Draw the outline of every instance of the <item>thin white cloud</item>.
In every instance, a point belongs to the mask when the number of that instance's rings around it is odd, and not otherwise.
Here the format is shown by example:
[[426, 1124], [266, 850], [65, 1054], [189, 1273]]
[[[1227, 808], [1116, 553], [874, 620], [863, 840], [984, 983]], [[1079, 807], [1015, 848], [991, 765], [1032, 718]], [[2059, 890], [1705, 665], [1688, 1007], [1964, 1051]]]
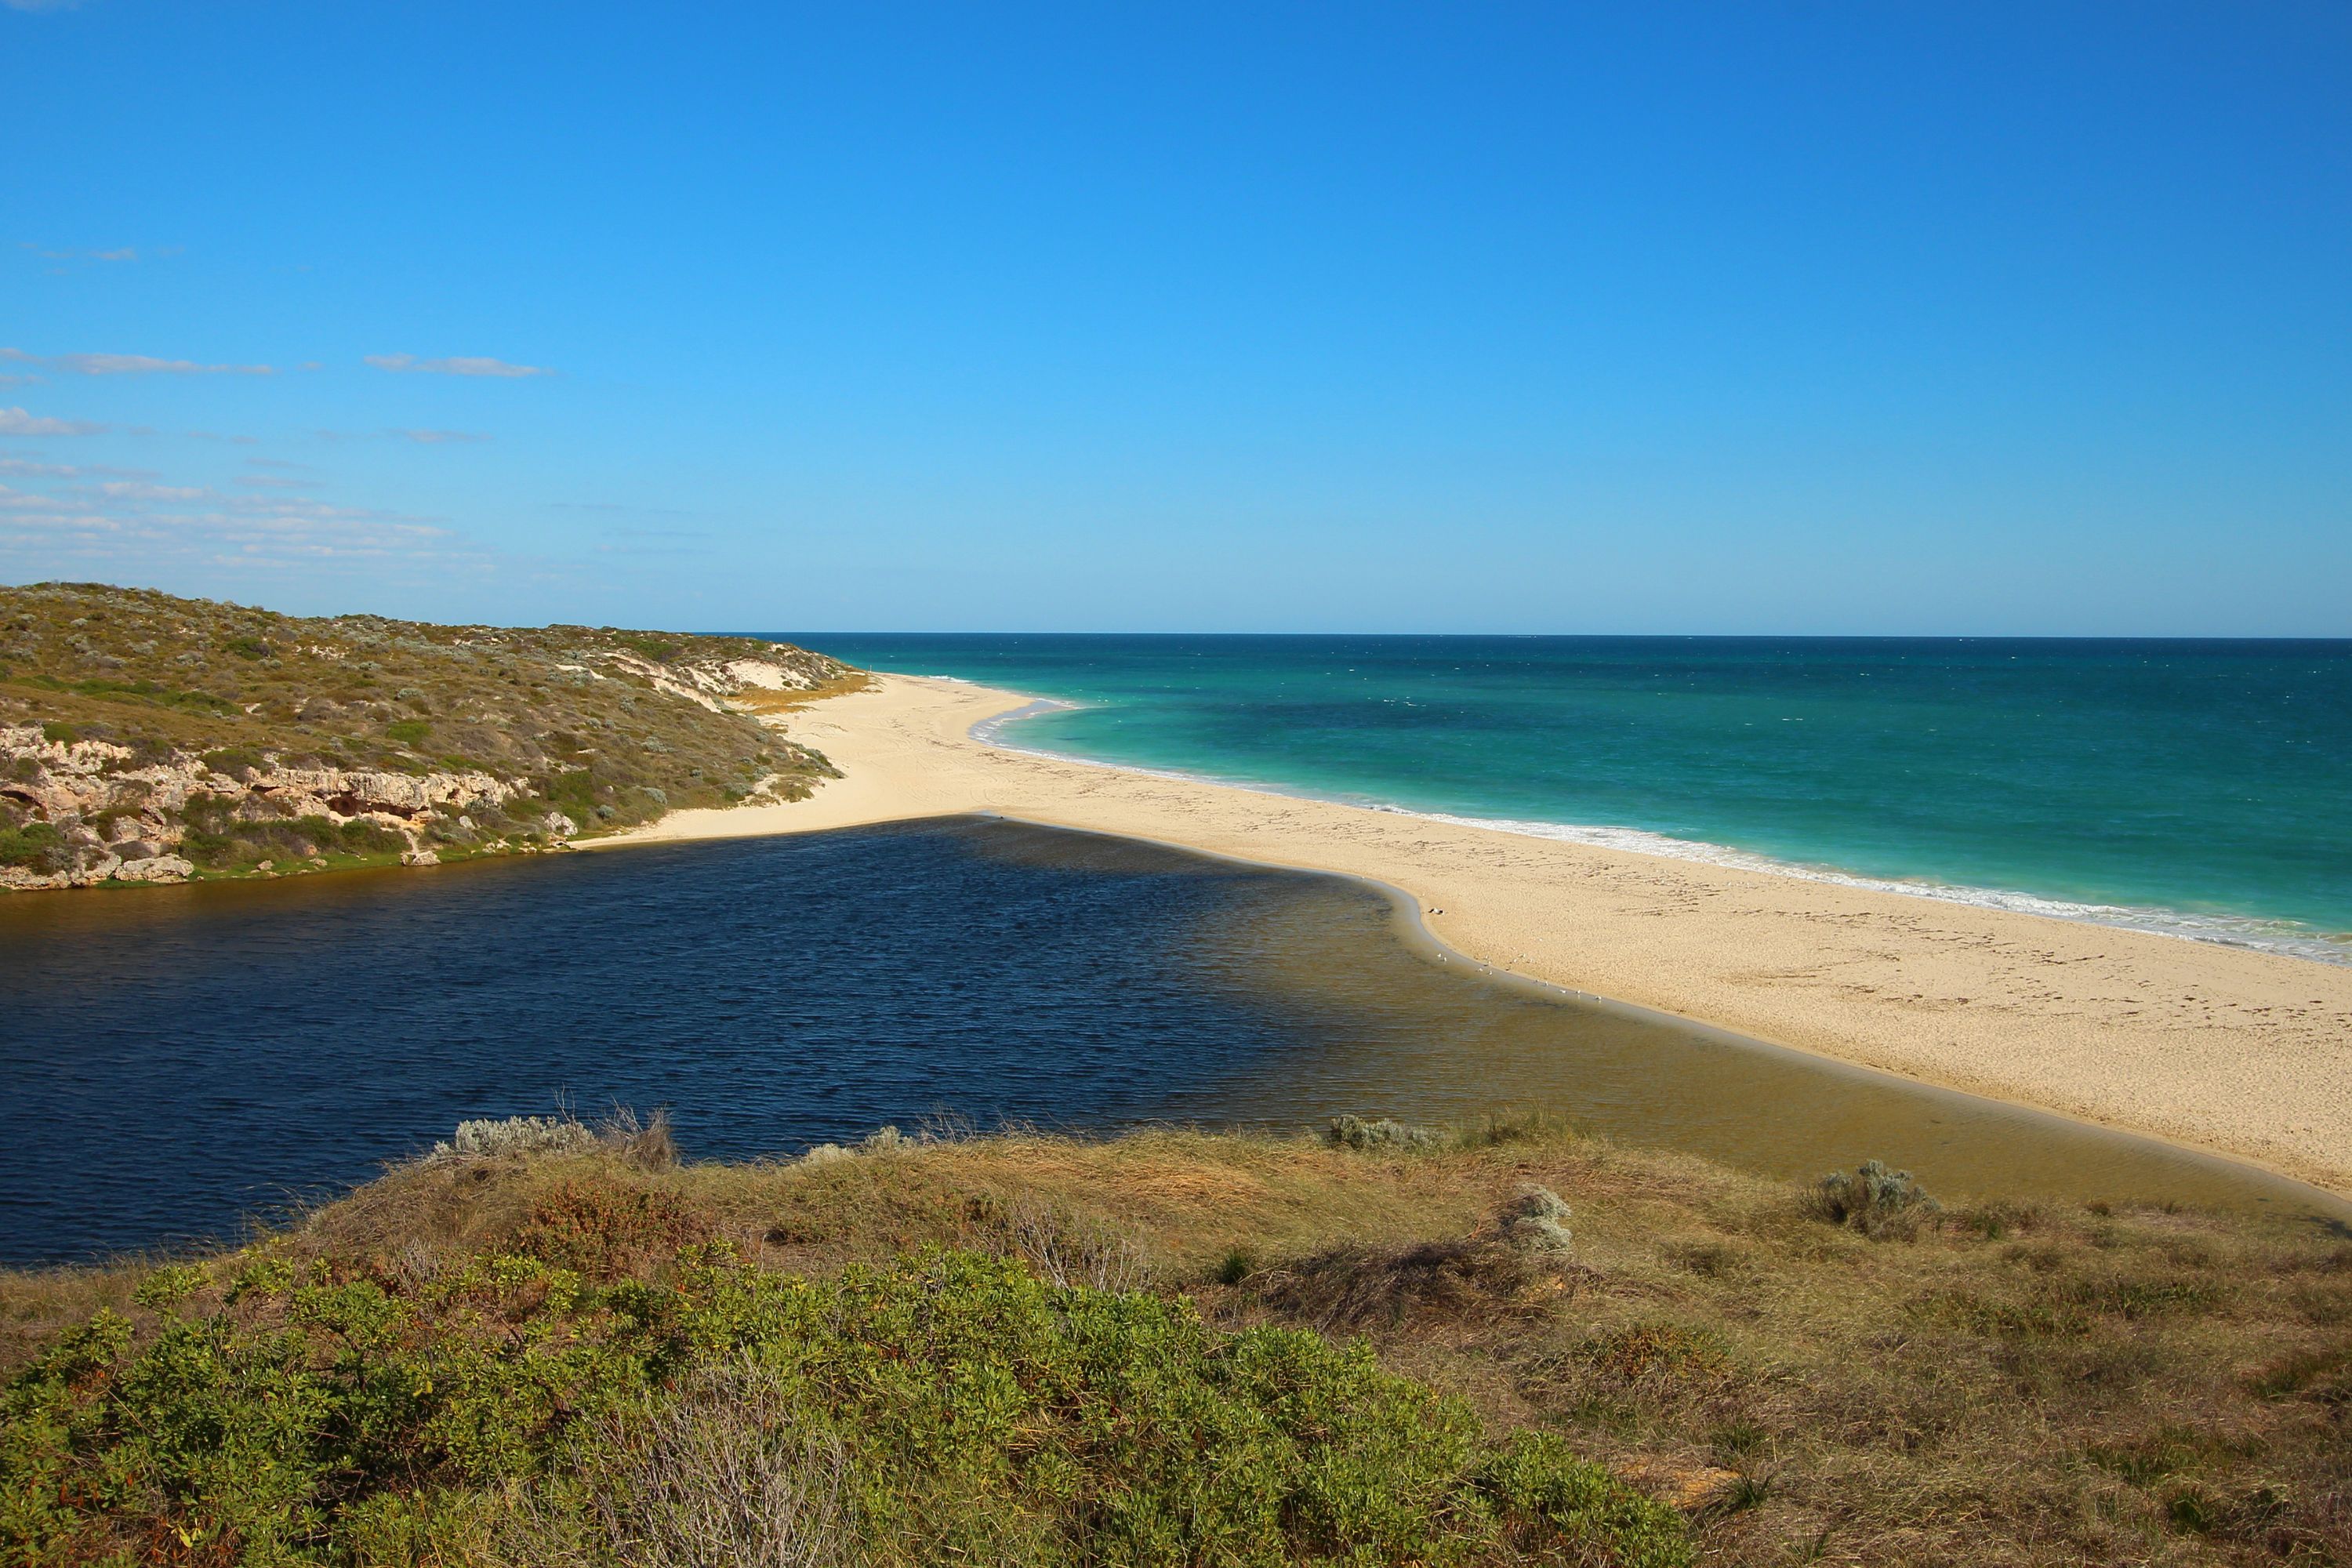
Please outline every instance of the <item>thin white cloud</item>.
[[141, 354], [80, 353], [44, 356], [12, 348], [0, 348], [0, 361], [37, 364], [55, 371], [87, 375], [148, 374], [223, 374], [266, 375], [277, 374], [273, 367], [264, 364], [213, 364]]
[[172, 501], [182, 502], [205, 499], [214, 493], [205, 488], [168, 486], [143, 480], [110, 480], [83, 488], [85, 492], [103, 500]]
[[90, 435], [103, 432], [107, 426], [84, 421], [34, 416], [22, 407], [0, 407], [0, 437], [56, 437]]
[[428, 521], [285, 495], [223, 496], [206, 487], [128, 482], [70, 485], [46, 494], [0, 485], [0, 581], [17, 572], [39, 575], [110, 568], [114, 563], [262, 569], [348, 570], [484, 568], [492, 558]]
[[209, 364], [137, 354], [76, 353], [53, 357], [46, 363], [56, 368], [73, 374], [90, 375], [128, 374], [214, 374], [269, 375], [277, 373], [268, 364]]
[[88, 502], [37, 492], [20, 490], [0, 484], [0, 508], [19, 511], [34, 510], [87, 509]]
[[484, 356], [456, 356], [425, 360], [404, 353], [365, 356], [365, 363], [386, 372], [432, 374], [473, 377], [517, 378], [553, 374], [551, 369], [518, 363]]
[[22, 458], [0, 458], [0, 474], [37, 478], [82, 478], [152, 479], [157, 476], [151, 470], [49, 463]]

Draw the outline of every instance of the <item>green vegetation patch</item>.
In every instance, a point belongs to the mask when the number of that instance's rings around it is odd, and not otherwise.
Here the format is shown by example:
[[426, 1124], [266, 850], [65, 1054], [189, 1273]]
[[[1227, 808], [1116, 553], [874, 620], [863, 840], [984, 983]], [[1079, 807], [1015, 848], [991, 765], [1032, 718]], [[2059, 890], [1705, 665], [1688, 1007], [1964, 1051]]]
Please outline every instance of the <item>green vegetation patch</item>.
[[46, 691], [121, 700], [125, 699], [157, 707], [203, 715], [229, 716], [240, 711], [234, 702], [212, 693], [175, 689], [155, 681], [94, 679], [68, 681], [47, 674], [16, 678], [16, 684]]
[[25, 868], [47, 871], [55, 868], [49, 864], [65, 847], [64, 836], [49, 823], [35, 821], [17, 826], [0, 827], [0, 866]]
[[[1986, 1197], [1915, 1224], [1895, 1246], [1822, 1212], [1822, 1192], [1582, 1139], [1558, 1124], [1519, 1117], [1396, 1146], [1156, 1130], [1107, 1142], [887, 1131], [795, 1162], [681, 1165], [660, 1123], [484, 1122], [252, 1248], [179, 1262], [1, 1274], [0, 1563], [314, 1561], [451, 1564], [1272, 1562], [1854, 1563], [2352, 1563], [2352, 1244], [2334, 1220]], [[1574, 1228], [1528, 1224], [1573, 1205]]]
[[667, 663], [677, 657], [683, 649], [682, 645], [677, 642], [638, 634], [616, 634], [614, 638], [616, 643], [656, 663]]
[[[1585, 1562], [1664, 1566], [1690, 1561], [1680, 1520], [1546, 1436], [1489, 1440], [1467, 1405], [1379, 1369], [1369, 1348], [1288, 1328], [1219, 1332], [1185, 1300], [1045, 1284], [1005, 1259], [933, 1248], [821, 1281], [747, 1264], [724, 1242], [684, 1247], [663, 1279], [604, 1284], [540, 1257], [487, 1254], [432, 1280], [315, 1265], [299, 1283], [272, 1260], [151, 1275], [136, 1319], [105, 1310], [60, 1333], [8, 1385], [0, 1452], [0, 1554], [16, 1563], [129, 1560], [164, 1542], [193, 1561], [768, 1562], [1196, 1563]], [[623, 1202], [616, 1223], [635, 1236], [648, 1217]], [[567, 1246], [589, 1212], [574, 1200]]]

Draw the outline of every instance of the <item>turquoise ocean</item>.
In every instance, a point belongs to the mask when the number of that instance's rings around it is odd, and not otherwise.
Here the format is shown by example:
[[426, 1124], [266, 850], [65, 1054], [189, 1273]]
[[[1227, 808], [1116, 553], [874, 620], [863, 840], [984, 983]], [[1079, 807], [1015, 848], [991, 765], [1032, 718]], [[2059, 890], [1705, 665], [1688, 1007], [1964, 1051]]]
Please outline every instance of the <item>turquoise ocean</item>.
[[1041, 701], [991, 731], [1002, 744], [1584, 842], [1897, 888], [1913, 892], [2352, 963], [2352, 641], [802, 634], [782, 634], [872, 669], [947, 676], [1019, 691]]

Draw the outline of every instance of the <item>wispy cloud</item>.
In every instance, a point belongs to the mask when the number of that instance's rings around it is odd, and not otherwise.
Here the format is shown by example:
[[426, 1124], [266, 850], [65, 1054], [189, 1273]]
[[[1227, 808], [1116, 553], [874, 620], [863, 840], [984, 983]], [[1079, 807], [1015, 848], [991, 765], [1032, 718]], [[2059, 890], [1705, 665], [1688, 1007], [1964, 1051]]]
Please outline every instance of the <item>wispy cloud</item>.
[[205, 499], [214, 493], [203, 487], [167, 486], [150, 481], [149, 480], [110, 480], [81, 488], [88, 493], [104, 500], [173, 501], [182, 502]]
[[446, 374], [469, 377], [516, 378], [554, 374], [547, 368], [517, 363], [483, 356], [455, 356], [424, 360], [405, 353], [365, 356], [365, 363], [386, 372]]
[[0, 362], [36, 364], [53, 371], [83, 375], [153, 374], [222, 374], [267, 375], [276, 374], [273, 367], [264, 364], [213, 364], [141, 354], [83, 353], [42, 356], [14, 348], [0, 348]]
[[184, 433], [191, 438], [244, 446], [258, 445], [258, 438], [254, 437], [222, 433], [208, 430], [195, 429]]
[[[52, 248], [28, 241], [20, 243], [20, 247], [45, 260], [66, 262], [77, 261], [131, 262], [141, 258], [136, 247], [128, 247], [108, 249]], [[68, 8], [79, 0], [68, 0], [67, 4], [26, 4], [21, 0], [0, 0], [10, 8], [20, 10], [52, 10]]]
[[21, 407], [0, 407], [0, 437], [66, 437], [99, 434], [108, 426], [85, 421], [35, 416]]
[[0, 475], [42, 478], [99, 478], [152, 479], [156, 477], [151, 470], [49, 463], [24, 458], [0, 458]]
[[248, 474], [236, 476], [232, 482], [243, 486], [252, 488], [300, 490], [319, 488], [322, 481], [278, 474]]
[[142, 567], [205, 565], [247, 570], [278, 568], [376, 570], [406, 565], [435, 570], [486, 567], [492, 558], [429, 521], [281, 494], [226, 496], [207, 487], [110, 480], [30, 490], [0, 484], [0, 575], [17, 570], [43, 573], [133, 561]]

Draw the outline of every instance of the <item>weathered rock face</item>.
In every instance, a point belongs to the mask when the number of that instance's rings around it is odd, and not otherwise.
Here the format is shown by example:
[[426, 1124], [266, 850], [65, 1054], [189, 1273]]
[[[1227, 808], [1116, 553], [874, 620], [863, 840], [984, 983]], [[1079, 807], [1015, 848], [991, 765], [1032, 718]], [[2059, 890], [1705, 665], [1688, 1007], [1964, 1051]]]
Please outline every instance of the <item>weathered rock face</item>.
[[121, 863], [112, 874], [120, 880], [144, 882], [164, 882], [183, 880], [195, 870], [192, 863], [177, 856], [158, 855], [147, 858]]
[[416, 774], [374, 771], [347, 771], [329, 768], [280, 770], [250, 774], [246, 788], [275, 805], [292, 805], [291, 815], [378, 816], [410, 820], [447, 804], [462, 807], [482, 801], [502, 805], [517, 787], [478, 772], [454, 772]]
[[[0, 726], [0, 795], [32, 820], [14, 833], [13, 864], [0, 864], [0, 890], [90, 886], [110, 879], [156, 883], [184, 879], [197, 868], [176, 850], [206, 814], [246, 823], [320, 824], [334, 830], [366, 822], [399, 837], [405, 863], [430, 864], [438, 857], [422, 843], [422, 828], [444, 817], [459, 818], [470, 808], [500, 806], [524, 791], [524, 784], [471, 771], [415, 773], [327, 767], [278, 767], [272, 760], [223, 770], [183, 752], [142, 759], [132, 749], [105, 741], [51, 741], [37, 725]], [[579, 832], [570, 816], [549, 811], [535, 824], [540, 832], [559, 842]]]

